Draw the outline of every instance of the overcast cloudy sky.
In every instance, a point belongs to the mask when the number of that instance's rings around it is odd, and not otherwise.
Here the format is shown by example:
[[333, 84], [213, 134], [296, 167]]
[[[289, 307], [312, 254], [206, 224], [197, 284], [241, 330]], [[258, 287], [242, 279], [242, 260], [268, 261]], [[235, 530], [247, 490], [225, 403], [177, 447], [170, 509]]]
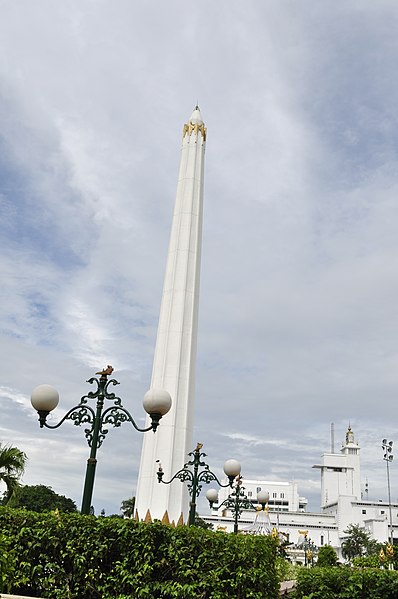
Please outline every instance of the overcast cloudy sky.
[[[362, 448], [362, 477], [369, 482], [369, 498], [386, 499], [386, 477], [380, 442], [384, 435], [398, 443], [398, 284], [397, 280], [398, 104], [398, 8], [396, 0], [219, 1], [73, 0], [1, 0], [0, 5], [0, 86], [1, 400], [0, 441], [18, 446], [29, 455], [24, 484], [45, 484], [80, 503], [88, 447], [82, 430], [67, 422], [57, 431], [41, 430], [30, 404], [30, 390], [44, 381], [57, 387], [61, 395], [60, 416], [91, 388], [85, 381], [106, 364], [113, 364], [124, 404], [143, 423], [142, 398], [149, 384], [180, 154], [182, 127], [198, 101], [208, 130], [195, 427], [195, 440], [203, 442], [210, 466], [219, 474], [225, 458], [238, 457], [246, 477], [298, 481], [300, 493], [308, 497], [312, 510], [319, 507], [319, 472], [310, 468], [330, 446], [330, 422], [335, 423], [337, 449], [350, 421]], [[142, 436], [126, 426], [110, 432], [99, 453], [94, 502], [96, 511], [118, 512], [121, 501], [135, 492]], [[398, 485], [392, 464], [392, 495], [398, 500]]]

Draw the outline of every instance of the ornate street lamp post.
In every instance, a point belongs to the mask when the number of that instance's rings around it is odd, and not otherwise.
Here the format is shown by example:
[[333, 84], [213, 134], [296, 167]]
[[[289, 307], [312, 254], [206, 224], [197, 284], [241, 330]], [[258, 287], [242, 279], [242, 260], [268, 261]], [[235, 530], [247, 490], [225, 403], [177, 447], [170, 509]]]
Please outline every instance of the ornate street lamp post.
[[[244, 509], [256, 509], [252, 502], [248, 498], [245, 493], [242, 483], [242, 478], [239, 473], [236, 477], [235, 486], [229, 485], [233, 487], [233, 492], [217, 507], [220, 508], [224, 506], [228, 509], [230, 509], [234, 517], [234, 533], [238, 533], [238, 522], [241, 514]], [[269, 495], [268, 491], [259, 491], [257, 495], [257, 500], [264, 511], [269, 499]], [[212, 508], [214, 503], [218, 502], [218, 492], [214, 489], [209, 489], [206, 494], [208, 500], [211, 508]]]
[[[169, 481], [163, 481], [164, 472], [158, 459], [158, 468], [157, 475], [159, 483], [168, 484], [172, 483], [175, 479], [179, 479], [182, 483], [188, 481], [188, 491], [191, 496], [188, 523], [189, 527], [195, 524], [196, 512], [196, 500], [199, 495], [202, 488], [202, 483], [208, 484], [212, 481], [215, 481], [222, 487], [232, 486], [234, 479], [240, 472], [241, 466], [235, 459], [227, 460], [224, 465], [224, 471], [230, 480], [226, 485], [222, 484], [214, 473], [209, 468], [209, 466], [201, 459], [207, 456], [201, 450], [204, 444], [198, 443], [194, 451], [190, 452], [187, 456], [192, 456], [192, 459], [185, 463], [182, 469], [175, 473]], [[203, 467], [203, 470], [199, 471], [199, 467]], [[193, 470], [189, 467], [193, 465]]]
[[[97, 460], [96, 455], [97, 451], [108, 433], [107, 424], [119, 428], [123, 422], [129, 421], [137, 431], [144, 432], [152, 430], [156, 432], [160, 419], [171, 409], [171, 398], [167, 391], [152, 389], [145, 394], [143, 404], [145, 411], [151, 416], [151, 425], [143, 429], [139, 428], [130, 413], [123, 407], [121, 399], [107, 389], [111, 385], [119, 385], [118, 381], [114, 379], [107, 380], [114, 370], [111, 365], [102, 371], [98, 373], [101, 378], [92, 377], [87, 382], [91, 384], [96, 383], [97, 389], [82, 397], [79, 404], [70, 409], [58, 424], [52, 425], [47, 423], [47, 416], [59, 403], [59, 395], [56, 389], [49, 385], [40, 385], [33, 390], [31, 397], [32, 406], [36, 409], [39, 415], [40, 428], [55, 429], [62, 425], [65, 420], [71, 420], [76, 425], [86, 424], [85, 434], [88, 444], [91, 449], [87, 464], [81, 510], [81, 514], [89, 514], [91, 504]], [[95, 410], [88, 403], [88, 399], [97, 399]], [[103, 410], [105, 400], [110, 400], [113, 404]]]
[[393, 546], [393, 533], [392, 514], [391, 499], [390, 480], [389, 465], [393, 460], [392, 448], [393, 446], [393, 441], [388, 441], [385, 437], [382, 441], [382, 448], [384, 452], [383, 459], [386, 463], [387, 472], [388, 494], [389, 509], [390, 529], [390, 542]]
[[313, 541], [306, 535], [305, 534], [304, 544], [303, 542], [304, 554], [304, 564], [306, 567], [310, 565], [313, 565], [314, 555], [317, 551], [317, 547]]

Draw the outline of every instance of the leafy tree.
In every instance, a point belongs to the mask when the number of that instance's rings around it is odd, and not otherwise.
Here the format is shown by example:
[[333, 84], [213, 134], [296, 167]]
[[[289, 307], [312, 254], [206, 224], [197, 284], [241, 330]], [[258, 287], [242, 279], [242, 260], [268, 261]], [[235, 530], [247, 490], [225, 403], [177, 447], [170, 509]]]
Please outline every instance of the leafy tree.
[[43, 512], [55, 510], [62, 512], [76, 512], [77, 508], [75, 503], [73, 500], [62, 495], [58, 495], [52, 488], [44, 485], [40, 485], [30, 486], [26, 485], [18, 489], [9, 505], [14, 508], [21, 508], [23, 507], [29, 510], [37, 512]]
[[122, 503], [120, 509], [122, 513], [125, 518], [131, 518], [134, 516], [135, 502], [135, 496], [134, 496], [130, 498], [122, 501]]
[[344, 558], [350, 561], [355, 558], [373, 553], [375, 548], [375, 544], [371, 538], [369, 533], [363, 529], [357, 524], [352, 524], [343, 532], [348, 535], [342, 544], [342, 554]]
[[4, 482], [7, 488], [3, 501], [4, 504], [8, 503], [13, 496], [20, 485], [19, 480], [24, 471], [27, 458], [24, 452], [15, 447], [3, 445], [0, 442], [0, 481]]
[[321, 546], [318, 552], [317, 566], [322, 567], [336, 566], [338, 561], [337, 555], [334, 549], [330, 545]]
[[383, 544], [379, 542], [372, 538], [370, 538], [366, 549], [366, 555], [369, 556], [378, 556], [380, 551], [380, 549], [384, 548]]

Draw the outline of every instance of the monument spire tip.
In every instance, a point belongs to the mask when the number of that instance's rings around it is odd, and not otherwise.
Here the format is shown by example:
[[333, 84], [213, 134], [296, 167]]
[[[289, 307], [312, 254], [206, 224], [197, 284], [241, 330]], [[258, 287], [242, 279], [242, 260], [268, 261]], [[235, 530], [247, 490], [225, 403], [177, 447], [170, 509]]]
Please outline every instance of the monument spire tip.
[[203, 124], [203, 121], [199, 106], [196, 104], [195, 108], [190, 118], [190, 122], [196, 124]]

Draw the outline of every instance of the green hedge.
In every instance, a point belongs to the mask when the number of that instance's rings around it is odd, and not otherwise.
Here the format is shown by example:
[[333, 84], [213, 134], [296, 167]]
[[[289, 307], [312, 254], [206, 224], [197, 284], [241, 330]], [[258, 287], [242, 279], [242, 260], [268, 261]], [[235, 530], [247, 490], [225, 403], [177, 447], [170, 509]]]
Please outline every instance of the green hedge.
[[298, 573], [295, 597], [297, 599], [398, 599], [398, 572], [394, 571], [371, 569], [355, 569], [347, 567], [319, 568], [315, 567], [310, 569], [302, 568]]
[[39, 514], [22, 510], [0, 508], [0, 530], [7, 553], [3, 570], [3, 590], [10, 593], [58, 599], [106, 599], [115, 598], [154, 599], [159, 598], [172, 599], [274, 599], [278, 597], [279, 584], [275, 567], [277, 548], [272, 538], [228, 534], [196, 528], [166, 526], [159, 523], [147, 524], [116, 518], [99, 518], [74, 514]]

